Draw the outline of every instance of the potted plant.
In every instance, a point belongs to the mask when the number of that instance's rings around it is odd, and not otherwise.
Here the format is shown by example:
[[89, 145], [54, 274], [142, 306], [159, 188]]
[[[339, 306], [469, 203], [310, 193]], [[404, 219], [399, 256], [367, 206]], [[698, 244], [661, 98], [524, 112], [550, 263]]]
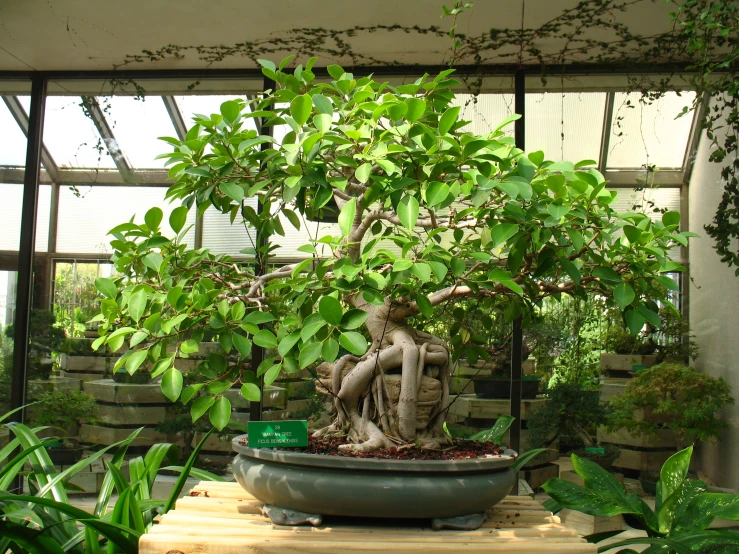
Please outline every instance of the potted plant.
[[[32, 380], [48, 380], [53, 368], [52, 354], [59, 351], [65, 340], [65, 331], [56, 326], [56, 319], [53, 313], [47, 310], [32, 309], [30, 319], [29, 356], [27, 370], [27, 379]], [[5, 336], [12, 340], [14, 333], [14, 324], [10, 324], [5, 329]], [[8, 355], [5, 362], [7, 369], [12, 368], [12, 355]]]
[[[717, 416], [720, 409], [734, 401], [730, 394], [730, 386], [721, 378], [715, 378], [678, 363], [662, 363], [637, 373], [627, 386], [625, 392], [610, 401], [610, 415], [605, 427], [610, 433], [622, 429], [637, 435], [654, 434], [667, 429], [673, 434], [678, 449], [699, 441], [712, 442], [718, 439], [722, 430], [727, 424]], [[642, 472], [641, 481], [646, 491], [653, 491], [657, 476], [649, 472]]]
[[83, 423], [95, 423], [98, 416], [98, 408], [94, 396], [81, 391], [59, 390], [54, 390], [42, 393], [31, 407], [29, 415], [32, 425], [38, 427], [49, 427], [52, 434], [59, 437], [55, 442], [48, 446], [48, 452], [53, 464], [63, 466], [70, 465], [80, 460], [84, 449], [80, 447], [76, 438], [79, 432], [79, 426]]
[[607, 417], [606, 408], [599, 403], [598, 395], [576, 383], [557, 382], [543, 393], [548, 397], [548, 402], [530, 414], [527, 423], [529, 448], [549, 448], [558, 441], [578, 448], [572, 449], [578, 456], [589, 459], [608, 470], [619, 454], [619, 449], [610, 445], [598, 445], [592, 435], [592, 431], [605, 422]]
[[[398, 517], [447, 517], [478, 513], [506, 495], [513, 483], [513, 457], [484, 446], [488, 455], [449, 460], [471, 446], [454, 443], [442, 428], [449, 403], [450, 365], [475, 346], [464, 333], [454, 347], [421, 328], [444, 313], [450, 301], [476, 299], [482, 313], [498, 313], [509, 325], [548, 296], [600, 294], [633, 322], [657, 316], [646, 299], [664, 296], [663, 271], [680, 269], [666, 254], [677, 241], [679, 213], [670, 211], [657, 223], [640, 214], [617, 215], [609, 206], [615, 197], [592, 162], [550, 162], [542, 152], [523, 153], [501, 129], [519, 117], [513, 115], [483, 136], [468, 133], [455, 105], [451, 69], [396, 88], [329, 66], [330, 81], [316, 83], [311, 61], [291, 72], [262, 60], [264, 74], [278, 83], [275, 91], [253, 101], [224, 101], [218, 114], [197, 117], [185, 141], [166, 137], [174, 150], [166, 155], [174, 182], [166, 196], [181, 203], [165, 223], [158, 207], [147, 211], [142, 222], [125, 222], [112, 230], [116, 277], [96, 280], [102, 295], [98, 347], [106, 344], [114, 351], [129, 343], [119, 362], [132, 374], [148, 360], [167, 397], [190, 404], [194, 421], [206, 415], [219, 430], [228, 424], [232, 407], [223, 392], [239, 384], [246, 399], [259, 399], [259, 376], [271, 383], [280, 372], [293, 373], [321, 361], [329, 365], [337, 419], [311, 439], [310, 453], [249, 448], [237, 439], [234, 472], [242, 485], [265, 503], [303, 512]], [[244, 263], [183, 244], [187, 213], [211, 207], [254, 229], [261, 239], [243, 249], [252, 258]], [[194, 349], [206, 328], [216, 334], [227, 355], [212, 354], [198, 369], [207, 381], [185, 387], [175, 359]], [[291, 225], [306, 232], [306, 261], [270, 267], [270, 236], [285, 233], [279, 214]], [[305, 227], [304, 218], [317, 218], [332, 198], [339, 210], [337, 227], [320, 237]], [[247, 119], [264, 117], [264, 128], [287, 124], [288, 132], [280, 143], [247, 128]], [[630, 244], [612, 239], [616, 230], [637, 225], [645, 238]], [[253, 343], [274, 352], [255, 369], [246, 362]], [[274, 316], [268, 299], [276, 294], [293, 309], [284, 317]], [[161, 228], [168, 224], [175, 235], [168, 239]], [[259, 211], [245, 200], [258, 199]], [[340, 346], [350, 353], [339, 357]]]

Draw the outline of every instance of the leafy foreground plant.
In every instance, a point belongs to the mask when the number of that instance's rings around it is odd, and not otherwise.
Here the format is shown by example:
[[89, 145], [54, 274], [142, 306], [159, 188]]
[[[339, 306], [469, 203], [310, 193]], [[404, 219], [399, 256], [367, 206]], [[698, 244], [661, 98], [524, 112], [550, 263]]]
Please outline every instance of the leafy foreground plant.
[[[732, 553], [739, 551], [739, 533], [727, 530], [707, 530], [708, 526], [717, 518], [739, 521], [739, 495], [708, 492], [705, 482], [687, 478], [693, 447], [691, 446], [670, 457], [662, 467], [658, 483], [654, 511], [636, 494], [628, 494], [623, 486], [608, 472], [593, 462], [572, 455], [573, 469], [584, 481], [584, 487], [559, 478], [551, 479], [541, 486], [552, 498], [545, 503], [545, 507], [555, 512], [567, 508], [598, 517], [611, 517], [622, 514], [630, 526], [645, 531], [648, 537], [630, 539], [602, 547], [599, 553], [636, 544], [647, 544], [652, 545], [644, 553], [703, 553], [707, 554]], [[597, 534], [589, 537], [590, 542], [599, 542], [621, 532], [617, 531]], [[628, 549], [619, 552], [634, 552]]]
[[[666, 255], [690, 235], [678, 232], [680, 214], [668, 211], [657, 223], [640, 213], [617, 214], [609, 207], [615, 198], [593, 162], [551, 162], [543, 152], [523, 153], [501, 129], [520, 116], [512, 116], [483, 136], [467, 132], [454, 101], [452, 70], [395, 87], [330, 66], [331, 82], [316, 83], [311, 68], [315, 59], [289, 73], [283, 70], [289, 59], [278, 66], [262, 60], [263, 72], [280, 87], [255, 101], [227, 100], [216, 115], [198, 116], [184, 141], [165, 137], [174, 150], [166, 155], [174, 182], [166, 196], [182, 202], [168, 219], [175, 238], [163, 236], [161, 209], [149, 209], [142, 223], [126, 222], [112, 230], [113, 260], [121, 277], [96, 280], [102, 295], [98, 348], [105, 343], [115, 352], [127, 341], [131, 348], [117, 362], [132, 374], [147, 360], [153, 364], [152, 377], [162, 375], [162, 390], [172, 400], [192, 401], [191, 414], [195, 421], [207, 413], [218, 430], [227, 425], [232, 407], [223, 392], [240, 384], [245, 399], [258, 400], [260, 375], [268, 385], [282, 372], [294, 373], [321, 360], [331, 365], [331, 381], [338, 417], [323, 433], [348, 434], [353, 449], [370, 450], [405, 442], [438, 449], [451, 441], [442, 428], [449, 402], [450, 364], [475, 345], [462, 336], [453, 349], [437, 337], [420, 330], [424, 322], [441, 316], [447, 303], [464, 298], [476, 298], [482, 312], [502, 312], [509, 323], [549, 296], [598, 294], [622, 310], [629, 328], [636, 333], [647, 320], [659, 325], [655, 300], [677, 285], [662, 272], [682, 269]], [[189, 209], [202, 213], [210, 207], [230, 215], [232, 220], [255, 230], [261, 244], [246, 244], [243, 253], [254, 255], [254, 264], [240, 264], [204, 249], [188, 250], [183, 241]], [[285, 233], [281, 217], [311, 238], [300, 250], [312, 257], [302, 262], [266, 270], [275, 247], [268, 239]], [[175, 358], [193, 353], [207, 330], [217, 336], [224, 353], [211, 355], [198, 369], [209, 381], [184, 388]], [[314, 236], [306, 220], [319, 218], [333, 205], [338, 211], [338, 229], [334, 235]], [[289, 130], [280, 143], [249, 128], [251, 118], [263, 118], [265, 127], [285, 124]], [[254, 373], [248, 360], [253, 343], [273, 351]], [[291, 314], [280, 318], [270, 304], [275, 296], [292, 307]], [[258, 199], [259, 211], [248, 200]], [[340, 346], [350, 353], [339, 357]]]
[[[171, 510], [189, 475], [208, 480], [223, 480], [219, 477], [193, 468], [195, 459], [209, 433], [198, 445], [184, 466], [161, 467], [165, 461], [176, 462], [177, 447], [168, 443], [153, 445], [145, 455], [131, 458], [128, 462], [130, 479], [126, 479], [121, 469], [128, 447], [142, 429], [133, 431], [128, 438], [101, 450], [58, 473], [45, 448], [45, 443], [52, 439], [40, 440], [35, 434], [44, 427], [32, 429], [20, 423], [9, 423], [8, 427], [16, 437], [0, 452], [0, 552], [28, 552], [32, 554], [55, 554], [64, 552], [89, 553], [113, 552], [138, 553], [138, 538], [150, 528], [156, 515]], [[65, 489], [72, 478], [110, 450], [115, 451], [103, 480], [94, 511], [89, 513], [71, 505]], [[157, 500], [150, 498], [155, 479], [161, 469], [176, 471], [181, 473], [167, 500]], [[20, 475], [26, 476], [30, 494], [15, 494], [8, 489]], [[0, 422], [10, 416], [12, 412], [0, 417]], [[119, 497], [113, 503], [112, 496], [115, 491]], [[15, 449], [21, 449], [19, 453], [11, 458]]]

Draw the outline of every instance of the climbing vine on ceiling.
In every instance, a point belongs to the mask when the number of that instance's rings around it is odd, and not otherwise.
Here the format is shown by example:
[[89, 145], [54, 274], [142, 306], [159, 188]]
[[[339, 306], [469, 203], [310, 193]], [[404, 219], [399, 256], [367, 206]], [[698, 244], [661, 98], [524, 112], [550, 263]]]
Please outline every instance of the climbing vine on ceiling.
[[[537, 28], [524, 26], [526, 2], [522, 3], [521, 26], [517, 28], [492, 28], [475, 36], [457, 31], [457, 18], [463, 11], [475, 9], [471, 3], [456, 2], [450, 7], [443, 6], [442, 18], [451, 18], [452, 25], [427, 26], [379, 25], [357, 26], [345, 29], [299, 28], [230, 45], [169, 45], [126, 56], [115, 68], [120, 69], [139, 63], [154, 63], [173, 58], [194, 58], [213, 67], [227, 59], [246, 58], [256, 65], [258, 59], [293, 54], [299, 59], [313, 56], [356, 67], [404, 65], [400, 60], [388, 60], [363, 52], [354, 45], [359, 37], [371, 36], [377, 40], [389, 40], [396, 34], [450, 38], [451, 46], [438, 63], [471, 67], [488, 65], [540, 66], [543, 81], [554, 75], [566, 75], [570, 64], [612, 66], [615, 72], [630, 74], [628, 90], [640, 92], [643, 102], [651, 102], [668, 91], [685, 87], [685, 77], [696, 94], [694, 103], [676, 117], [698, 110], [701, 115], [699, 122], [712, 142], [711, 161], [721, 164], [723, 185], [722, 198], [712, 222], [704, 228], [714, 240], [718, 256], [739, 274], [739, 161], [736, 156], [739, 132], [739, 84], [736, 79], [736, 68], [739, 51], [739, 3], [719, 0], [665, 0], [672, 8], [669, 31], [647, 35], [634, 34], [618, 16], [652, 0], [582, 0]], [[483, 75], [468, 74], [460, 75], [472, 92], [479, 92]], [[116, 82], [121, 88], [134, 87], [137, 94], [146, 94], [139, 82]], [[645, 76], [651, 71], [661, 77]]]

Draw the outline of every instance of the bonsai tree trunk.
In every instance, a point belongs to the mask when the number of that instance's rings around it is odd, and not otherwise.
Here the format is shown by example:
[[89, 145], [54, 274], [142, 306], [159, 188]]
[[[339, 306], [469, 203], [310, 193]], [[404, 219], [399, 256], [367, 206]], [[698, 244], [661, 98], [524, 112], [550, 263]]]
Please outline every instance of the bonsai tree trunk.
[[449, 400], [450, 365], [448, 346], [439, 338], [412, 328], [402, 320], [401, 307], [393, 307], [387, 300], [384, 306], [375, 306], [357, 297], [350, 297], [348, 301], [368, 314], [366, 325], [372, 339], [372, 347], [361, 359], [348, 354], [331, 364], [323, 364], [322, 373], [331, 377], [326, 387], [334, 397], [338, 419], [331, 426], [316, 432], [315, 437], [330, 433], [348, 433], [355, 444], [344, 445], [343, 448], [364, 451], [390, 447], [397, 443], [418, 443], [424, 448], [440, 448], [452, 442], [442, 428]]

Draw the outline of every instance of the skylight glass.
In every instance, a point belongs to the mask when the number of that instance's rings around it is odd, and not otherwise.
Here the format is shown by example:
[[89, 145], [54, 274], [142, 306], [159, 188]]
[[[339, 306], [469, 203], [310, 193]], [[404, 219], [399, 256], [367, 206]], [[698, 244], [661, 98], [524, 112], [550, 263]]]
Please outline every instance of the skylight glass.
[[43, 141], [58, 166], [72, 168], [90, 168], [111, 169], [115, 168], [115, 164], [103, 142], [92, 120], [84, 114], [80, 97], [66, 96], [47, 96]]
[[683, 92], [679, 95], [673, 91], [649, 104], [641, 103], [641, 93], [617, 93], [615, 97], [612, 127], [607, 164], [608, 168], [639, 168], [645, 165], [653, 165], [659, 168], [678, 168], [682, 166], [692, 124], [692, 113], [676, 119], [684, 106], [690, 106], [695, 96], [695, 92]]
[[132, 167], [136, 169], [163, 168], [166, 160], [162, 159], [156, 160], [156, 156], [162, 153], [171, 151], [171, 146], [157, 138], [161, 136], [176, 136], [176, 132], [160, 96], [148, 96], [142, 100], [127, 96], [115, 96], [98, 99], [101, 106], [109, 105], [109, 110], [105, 113], [106, 119], [119, 146]]
[[25, 167], [26, 151], [26, 146], [27, 142], [24, 134], [4, 102], [0, 99], [0, 165]]

